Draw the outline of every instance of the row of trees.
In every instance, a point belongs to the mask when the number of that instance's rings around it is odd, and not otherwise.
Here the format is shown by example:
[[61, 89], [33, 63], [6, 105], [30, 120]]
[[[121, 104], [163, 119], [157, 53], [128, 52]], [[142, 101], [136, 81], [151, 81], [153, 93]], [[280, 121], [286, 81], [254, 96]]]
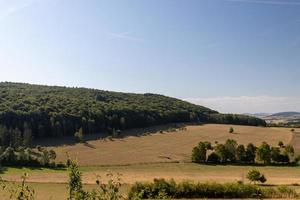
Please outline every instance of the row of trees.
[[169, 123], [185, 123], [183, 122], [204, 123], [208, 122], [217, 123], [227, 123], [251, 125], [266, 125], [264, 121], [253, 117], [238, 115], [223, 115], [213, 110], [177, 99], [155, 94], [135, 94], [111, 92], [98, 90], [79, 88], [53, 87], [35, 85], [12, 83], [0, 83], [0, 125], [9, 131], [1, 131], [0, 135], [8, 132], [13, 138], [19, 138], [21, 134], [22, 139], [12, 139], [8, 136], [1, 137], [6, 145], [12, 143], [12, 146], [17, 146], [17, 143], [24, 143], [26, 130], [30, 130], [30, 138], [53, 136], [72, 135], [82, 127], [83, 131], [87, 134], [105, 131], [112, 129], [120, 130], [132, 128], [136, 128]]
[[[251, 143], [249, 143], [246, 147], [240, 143], [239, 145], [235, 140], [229, 139], [223, 144], [216, 143], [214, 146], [209, 142], [200, 142], [197, 146], [193, 148], [192, 155], [192, 161], [196, 163], [231, 163], [248, 164], [261, 163], [266, 165], [273, 164], [286, 164], [290, 163], [292, 158], [294, 158], [294, 148], [290, 145], [284, 146], [283, 142], [279, 142], [278, 147], [271, 147], [268, 143], [264, 142], [258, 147]], [[298, 158], [296, 157], [293, 162], [299, 162]]]
[[55, 167], [55, 164], [56, 165], [54, 161], [56, 157], [56, 154], [54, 150], [47, 150], [46, 148], [38, 147], [35, 149], [20, 147], [15, 148], [11, 147], [3, 148], [2, 146], [0, 149], [0, 165], [7, 166], [36, 166], [51, 167]]

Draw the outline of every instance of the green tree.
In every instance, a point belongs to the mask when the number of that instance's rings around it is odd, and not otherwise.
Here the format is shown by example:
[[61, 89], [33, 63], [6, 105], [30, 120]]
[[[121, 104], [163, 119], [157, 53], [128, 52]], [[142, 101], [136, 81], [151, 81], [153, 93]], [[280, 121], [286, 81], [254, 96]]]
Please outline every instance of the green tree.
[[271, 147], [271, 160], [274, 162], [281, 162], [281, 157], [280, 148], [278, 147]]
[[207, 147], [209, 147], [209, 144], [204, 142], [200, 142], [196, 147], [195, 146], [192, 152], [192, 162], [199, 163], [201, 163], [206, 162], [207, 152]]
[[230, 162], [234, 162], [236, 161], [236, 157], [237, 143], [235, 140], [229, 139], [225, 142], [226, 156], [226, 160], [228, 160]]
[[215, 152], [218, 156], [219, 157], [221, 162], [227, 162], [227, 153], [226, 148], [224, 144], [216, 144], [218, 145], [214, 148], [215, 150]]
[[270, 145], [265, 142], [263, 142], [259, 147], [257, 150], [257, 158], [258, 160], [263, 162], [265, 164], [269, 164], [271, 161], [271, 150]]
[[256, 152], [257, 149], [255, 145], [251, 143], [250, 142], [247, 146], [246, 151], [246, 161], [250, 163], [254, 163], [255, 162]]
[[246, 151], [244, 145], [238, 145], [237, 149], [236, 150], [236, 160], [239, 162], [245, 162], [247, 160]]
[[234, 133], [234, 129], [235, 128], [231, 127], [230, 126], [229, 133]]

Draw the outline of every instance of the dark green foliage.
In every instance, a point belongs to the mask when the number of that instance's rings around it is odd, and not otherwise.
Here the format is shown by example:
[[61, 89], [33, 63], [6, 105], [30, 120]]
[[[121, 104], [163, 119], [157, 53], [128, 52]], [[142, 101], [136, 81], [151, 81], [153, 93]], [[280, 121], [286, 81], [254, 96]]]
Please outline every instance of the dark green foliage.
[[202, 123], [210, 122], [215, 123], [226, 123], [250, 125], [257, 125], [266, 126], [265, 121], [247, 116], [239, 115], [225, 115], [204, 107], [196, 105], [177, 99], [155, 94], [138, 94], [111, 92], [91, 89], [58, 87], [53, 87], [15, 83], [0, 83], [0, 126], [0, 142], [5, 146], [23, 144], [29, 145], [31, 138], [50, 136], [73, 135], [81, 126], [85, 134], [100, 132], [105, 132], [109, 129], [119, 130], [171, 123], [185, 122]]
[[273, 162], [282, 162], [281, 158], [281, 154], [280, 149], [279, 147], [271, 147], [271, 158]]
[[236, 154], [237, 142], [233, 140], [227, 140], [225, 144], [216, 144], [218, 145], [214, 148], [215, 150], [215, 152], [219, 157], [222, 163], [223, 162], [235, 162], [236, 160]]
[[32, 132], [27, 123], [24, 123], [23, 132], [23, 146], [28, 147], [30, 147], [32, 142]]
[[220, 162], [220, 157], [218, 156], [219, 155], [214, 152], [212, 152], [208, 157], [207, 162], [210, 163], [216, 164]]
[[186, 182], [177, 183], [172, 180], [171, 181], [167, 181], [163, 179], [155, 179], [153, 183], [135, 183], [131, 188], [128, 195], [128, 199], [132, 200], [141, 199], [176, 199], [215, 198], [276, 198], [289, 197], [293, 198], [297, 197], [295, 190], [288, 188], [264, 188], [256, 185], [237, 183], [228, 183], [224, 184], [212, 183], [194, 183], [186, 181]]
[[256, 152], [257, 148], [254, 144], [250, 143], [247, 145], [246, 152], [246, 162], [253, 163], [255, 162]]
[[227, 124], [246, 125], [261, 126], [265, 126], [267, 125], [265, 121], [261, 119], [245, 115], [233, 114], [211, 114], [210, 117], [211, 117], [210, 122], [217, 123]]
[[246, 162], [247, 160], [247, 156], [246, 151], [244, 145], [238, 145], [237, 149], [236, 150], [236, 158], [237, 162]]
[[230, 127], [229, 132], [230, 133], [234, 133], [234, 131], [233, 127]]

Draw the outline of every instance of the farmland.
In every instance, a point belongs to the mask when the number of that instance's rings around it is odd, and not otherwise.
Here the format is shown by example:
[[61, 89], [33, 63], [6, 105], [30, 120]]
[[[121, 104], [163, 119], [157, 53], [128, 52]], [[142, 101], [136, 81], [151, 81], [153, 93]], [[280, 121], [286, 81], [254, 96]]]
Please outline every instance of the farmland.
[[[170, 162], [190, 162], [191, 152], [194, 146], [201, 141], [209, 141], [213, 143], [216, 141], [223, 142], [229, 139], [233, 139], [242, 144], [247, 144], [251, 142], [257, 145], [261, 144], [261, 142], [266, 141], [272, 145], [276, 146], [280, 140], [287, 144], [292, 142], [293, 135], [289, 129], [277, 128], [252, 127], [248, 126], [232, 126], [236, 129], [234, 134], [227, 133], [231, 125], [221, 125], [211, 124], [201, 126], [186, 126], [186, 130], [180, 130], [168, 132], [166, 131], [159, 133], [159, 128], [167, 130], [165, 127], [156, 127], [156, 129], [137, 129], [124, 132], [125, 137], [121, 138], [91, 140], [84, 143], [56, 146], [57, 139], [49, 140], [45, 141], [45, 144], [50, 144], [50, 148], [54, 149], [58, 155], [57, 161], [65, 162], [68, 154], [71, 158], [76, 159], [81, 166], [125, 165], [132, 164]], [[68, 143], [67, 137], [65, 142]]]
[[[246, 175], [249, 170], [253, 168], [252, 166], [218, 165], [202, 165], [191, 163], [190, 157], [192, 148], [200, 141], [223, 142], [228, 139], [233, 139], [243, 144], [253, 143], [259, 145], [262, 141], [266, 141], [272, 145], [276, 146], [278, 141], [282, 141], [286, 144], [291, 144], [295, 146], [296, 152], [299, 152], [299, 132], [298, 128], [293, 134], [290, 129], [280, 128], [273, 128], [242, 126], [238, 126], [234, 125], [235, 132], [231, 135], [228, 131], [231, 125], [225, 125], [210, 124], [206, 125], [189, 125], [182, 129], [170, 129], [170, 126], [161, 126], [148, 129], [136, 129], [123, 132], [121, 138], [97, 138], [93, 135], [84, 143], [74, 144], [72, 138], [64, 137], [59, 141], [67, 144], [61, 146], [57, 139], [40, 140], [40, 144], [46, 143], [47, 148], [55, 150], [58, 153], [57, 162], [65, 162], [68, 155], [79, 162], [80, 168], [83, 174], [83, 182], [87, 188], [94, 188], [95, 180], [97, 175], [103, 177], [102, 181], [107, 182], [105, 174], [111, 172], [115, 174], [120, 173], [123, 183], [130, 185], [137, 181], [151, 181], [155, 178], [162, 178], [169, 179], [173, 178], [177, 181], [190, 180], [203, 182], [212, 181], [223, 183], [228, 182], [244, 181], [247, 182]], [[59, 194], [63, 200], [66, 194], [66, 185], [68, 178], [68, 173], [66, 169], [22, 168], [2, 168], [1, 177], [6, 180], [13, 181], [19, 181], [21, 176], [25, 171], [29, 176], [28, 180], [32, 186], [36, 188], [38, 200], [40, 194], [45, 194], [48, 200]], [[268, 178], [268, 184], [280, 185], [285, 184], [292, 185], [300, 182], [300, 167], [255, 166]], [[46, 190], [48, 186], [51, 186], [51, 191]], [[127, 186], [122, 189], [126, 191]]]

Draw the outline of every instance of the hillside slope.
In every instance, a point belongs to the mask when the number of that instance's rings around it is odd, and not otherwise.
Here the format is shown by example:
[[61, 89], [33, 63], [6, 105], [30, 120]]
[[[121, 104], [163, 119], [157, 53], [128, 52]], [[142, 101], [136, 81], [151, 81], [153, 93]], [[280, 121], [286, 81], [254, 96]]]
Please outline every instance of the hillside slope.
[[82, 127], [86, 133], [91, 133], [116, 129], [125, 129], [150, 126], [169, 123], [186, 122], [195, 122], [232, 123], [250, 125], [265, 125], [264, 121], [256, 118], [239, 115], [224, 115], [205, 107], [196, 105], [177, 99], [155, 94], [139, 94], [112, 92], [93, 89], [34, 85], [29, 84], [4, 82], [0, 84], [0, 125], [4, 125], [8, 129], [13, 129], [18, 128], [23, 134], [25, 127], [31, 130], [33, 137], [37, 137], [67, 135], [73, 135], [75, 131]]

